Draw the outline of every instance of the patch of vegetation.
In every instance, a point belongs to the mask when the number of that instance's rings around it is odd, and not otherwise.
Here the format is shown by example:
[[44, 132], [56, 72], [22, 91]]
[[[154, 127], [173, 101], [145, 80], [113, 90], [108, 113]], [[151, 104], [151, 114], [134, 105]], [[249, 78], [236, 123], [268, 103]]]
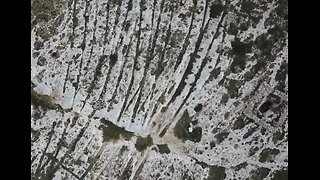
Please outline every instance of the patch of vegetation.
[[215, 135], [216, 140], [217, 138], [217, 143], [221, 143], [223, 141], [228, 137], [229, 133], [230, 132], [221, 132]]
[[236, 172], [237, 171], [238, 171], [242, 169], [242, 168], [246, 168], [248, 164], [247, 162], [244, 162], [239, 164], [234, 167]]
[[202, 128], [200, 127], [195, 127], [191, 133], [188, 130], [190, 126], [190, 123], [192, 123], [192, 119], [189, 115], [187, 110], [185, 110], [182, 116], [178, 121], [175, 127], [174, 128], [174, 135], [178, 138], [182, 140], [184, 143], [187, 139], [188, 140], [195, 142], [199, 142], [201, 140], [202, 134]]
[[232, 129], [237, 130], [237, 129], [241, 129], [247, 125], [251, 123], [254, 123], [254, 121], [243, 114], [242, 114], [238, 116], [233, 125]]
[[157, 146], [159, 150], [160, 153], [162, 154], [166, 153], [164, 154], [169, 154], [170, 153], [170, 149], [169, 149], [167, 144], [158, 144]]
[[264, 68], [265, 68], [268, 62], [268, 60], [262, 59], [257, 59], [257, 63], [254, 65], [253, 70], [254, 73], [257, 73]]
[[288, 74], [288, 64], [285, 62], [284, 62], [280, 65], [280, 69], [277, 72], [276, 77], [275, 75], [275, 79], [278, 83], [276, 87], [277, 90], [284, 92], [285, 90], [285, 83], [286, 77]]
[[38, 22], [47, 22], [55, 17], [59, 14], [58, 7], [62, 2], [62, 0], [31, 0], [31, 15], [34, 20]]
[[278, 141], [283, 140], [285, 135], [284, 131], [278, 131], [274, 133], [273, 134], [272, 141], [276, 144]]
[[110, 65], [110, 66], [114, 66], [118, 59], [118, 58], [117, 54], [111, 54], [110, 57], [110, 63], [109, 61]]
[[60, 55], [58, 51], [54, 52], [51, 54], [52, 59], [53, 58], [56, 59], [60, 57]]
[[235, 56], [230, 66], [230, 68], [233, 73], [237, 73], [239, 67], [242, 70], [244, 70], [246, 65], [246, 60], [245, 56]]
[[246, 53], [250, 53], [252, 50], [252, 45], [251, 41], [250, 43], [241, 42], [239, 38], [235, 38], [235, 40], [231, 42], [232, 49], [232, 53], [234, 57], [234, 58], [233, 62], [232, 62], [230, 67], [232, 72], [235, 73], [237, 69], [238, 68], [240, 68], [242, 70], [244, 70], [246, 65]]
[[230, 115], [230, 112], [226, 112], [224, 115], [224, 119], [228, 119]]
[[243, 117], [238, 117], [237, 121], [236, 119], [233, 125], [232, 129], [237, 130], [237, 129], [241, 129], [246, 125]]
[[193, 126], [194, 124], [194, 126], [198, 124], [198, 120], [194, 120], [190, 123], [192, 123]]
[[186, 110], [185, 110], [182, 116], [178, 121], [174, 128], [174, 132], [175, 136], [184, 141], [186, 141], [188, 139], [189, 135], [188, 129], [190, 126], [191, 121], [192, 119], [189, 115], [188, 111]]
[[210, 149], [214, 148], [215, 146], [216, 148], [216, 145], [214, 141], [211, 141], [210, 144]]
[[209, 171], [209, 175], [207, 179], [208, 180], [224, 180], [226, 176], [225, 169], [225, 167], [215, 166], [211, 166]]
[[217, 67], [219, 68], [213, 69], [210, 73], [210, 77], [209, 75], [208, 81], [212, 81], [213, 79], [217, 79], [217, 78], [221, 71], [221, 67]]
[[243, 12], [250, 14], [252, 11], [253, 10], [255, 9], [255, 3], [253, 1], [249, 0], [244, 0], [243, 2], [242, 0], [241, 9], [240, 11]]
[[195, 142], [199, 142], [201, 140], [202, 134], [202, 128], [200, 127], [195, 127], [191, 133], [189, 133], [189, 140]]
[[245, 31], [248, 30], [251, 24], [250, 25], [250, 21], [245, 21], [241, 23], [239, 27], [239, 28], [241, 31]]
[[278, 170], [273, 173], [273, 178], [272, 176], [271, 180], [288, 180], [288, 169], [286, 168], [287, 169]]
[[197, 104], [194, 109], [197, 113], [198, 112], [201, 111], [201, 110], [203, 106], [202, 104]]
[[223, 94], [223, 95], [220, 102], [222, 104], [226, 104], [228, 102], [229, 96], [228, 94]]
[[278, 1], [275, 3], [279, 5], [275, 8], [275, 10], [276, 14], [280, 17], [285, 20], [288, 20], [288, 0], [281, 0], [279, 1]]
[[239, 96], [238, 90], [241, 85], [244, 84], [240, 81], [231, 79], [228, 79], [228, 85], [226, 86], [229, 98], [234, 98]]
[[104, 142], [112, 141], [116, 141], [116, 140], [120, 139], [120, 137], [130, 140], [133, 135], [133, 132], [130, 132], [121, 127], [119, 127], [111, 122], [106, 120], [107, 119], [102, 118], [101, 121], [103, 124], [107, 126], [102, 126], [103, 134], [103, 138]]
[[211, 6], [210, 11], [210, 17], [214, 19], [215, 18], [216, 18], [223, 12], [225, 7], [223, 5], [220, 1], [215, 1], [213, 5]]
[[229, 26], [228, 33], [228, 34], [233, 35], [237, 35], [238, 33], [239, 28], [236, 23], [231, 22]]
[[245, 139], [252, 135], [256, 130], [257, 130], [258, 126], [256, 126], [251, 128], [243, 135], [243, 139]]
[[265, 179], [268, 175], [270, 171], [270, 169], [269, 168], [259, 167], [258, 169], [254, 169], [250, 172], [251, 176], [251, 178], [249, 179], [254, 180], [258, 180]]
[[144, 138], [140, 136], [137, 139], [135, 146], [138, 151], [141, 152], [143, 151], [153, 144], [153, 140], [151, 136], [149, 135], [145, 138]]
[[265, 150], [264, 148], [260, 154], [260, 156], [259, 161], [263, 163], [269, 161], [267, 162], [271, 162], [273, 161], [275, 156], [279, 154], [281, 152], [277, 149], [265, 148]]
[[265, 68], [268, 62], [268, 60], [260, 58], [257, 58], [257, 62], [256, 63], [251, 70], [246, 72], [244, 75], [244, 77], [245, 81], [249, 81], [252, 80], [252, 79], [257, 73]]

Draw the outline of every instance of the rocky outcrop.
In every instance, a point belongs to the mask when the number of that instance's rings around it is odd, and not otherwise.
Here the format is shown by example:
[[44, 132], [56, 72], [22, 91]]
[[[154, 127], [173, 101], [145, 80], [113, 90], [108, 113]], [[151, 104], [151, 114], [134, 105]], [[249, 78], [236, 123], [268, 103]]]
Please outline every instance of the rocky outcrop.
[[32, 0], [31, 63], [31, 109], [32, 113], [31, 122], [31, 173], [33, 179], [231, 179], [271, 179], [281, 174], [282, 179], [286, 174], [288, 165], [288, 6], [286, 0], [154, 0], [61, 0], [52, 2], [48, 0]]

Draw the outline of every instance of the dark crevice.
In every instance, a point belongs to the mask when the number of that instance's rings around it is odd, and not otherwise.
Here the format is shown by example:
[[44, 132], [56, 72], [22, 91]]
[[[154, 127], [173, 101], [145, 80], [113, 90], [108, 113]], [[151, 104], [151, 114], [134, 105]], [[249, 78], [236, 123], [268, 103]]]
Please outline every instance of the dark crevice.
[[77, 0], [73, 0], [73, 13], [72, 17], [73, 15], [72, 20], [72, 35], [70, 39], [72, 41], [71, 44], [71, 48], [73, 48], [74, 42], [75, 33], [75, 29], [78, 24], [78, 20], [79, 21], [77, 17], [76, 16]]
[[[136, 115], [136, 114], [138, 111], [139, 104], [141, 100], [143, 91], [144, 90], [145, 82], [147, 75], [147, 71], [149, 68], [150, 63], [152, 59], [154, 50], [155, 48], [156, 41], [158, 37], [159, 31], [159, 25], [161, 20], [161, 16], [163, 9], [164, 0], [162, 0], [160, 14], [158, 19], [157, 26], [155, 34], [153, 38], [152, 44], [148, 43], [152, 45], [147, 48], [149, 49], [148, 54], [144, 68], [142, 81], [141, 79], [139, 86], [140, 91], [135, 105], [133, 111], [133, 113], [131, 119], [135, 119]], [[171, 33], [171, 25], [169, 25], [169, 28], [168, 28], [166, 41], [164, 49], [165, 51], [165, 49]], [[151, 37], [149, 41], [149, 42], [151, 42]], [[160, 60], [158, 61], [161, 61], [161, 57]]]
[[119, 115], [117, 119], [118, 122], [122, 116], [122, 114], [125, 109], [132, 87], [134, 80], [138, 57], [140, 56], [140, 41], [141, 31], [142, 17], [143, 12], [142, 9], [143, 4], [141, 0], [140, 5], [140, 14], [138, 28], [139, 28], [137, 34], [136, 33], [137, 38], [136, 51], [132, 69], [131, 78], [130, 82], [129, 83], [128, 89]]
[[190, 35], [191, 31], [193, 28], [192, 29], [195, 13], [194, 11], [192, 14], [190, 25], [188, 29], [189, 29], [189, 30], [185, 38], [180, 52], [179, 53], [178, 58], [177, 56], [177, 61], [174, 66], [174, 71], [176, 71], [178, 67], [181, 63], [183, 56], [185, 53], [190, 43]]
[[[208, 62], [209, 58], [207, 55], [208, 55], [214, 41], [218, 36], [219, 35], [217, 35], [221, 26], [223, 20], [227, 13], [225, 10], [218, 24], [216, 31], [212, 40], [207, 51], [206, 56], [202, 61], [199, 69], [195, 75], [195, 79], [192, 83], [187, 95], [186, 96], [176, 112], [174, 116], [175, 118], [178, 113], [179, 113], [181, 109], [188, 99], [193, 91], [201, 75], [201, 73], [203, 69]], [[207, 31], [208, 27], [210, 21], [208, 21], [204, 29], [201, 27], [199, 36], [196, 42], [194, 51], [191, 55], [189, 63], [187, 67], [187, 69], [190, 69], [190, 72], [185, 71], [184, 78], [181, 80], [179, 85], [177, 89], [178, 91], [175, 92], [174, 96], [176, 96], [180, 95], [186, 84], [184, 80], [185, 80], [188, 75], [190, 74], [193, 67], [193, 64], [196, 60], [196, 55], [198, 51], [205, 32]], [[206, 8], [207, 10], [207, 5]]]
[[112, 106], [114, 102], [114, 100], [117, 95], [118, 89], [119, 89], [119, 85], [121, 81], [123, 74], [123, 72], [125, 69], [126, 64], [127, 60], [130, 50], [131, 44], [132, 44], [133, 36], [130, 37], [129, 45], [127, 46], [128, 48], [126, 49], [126, 53], [124, 55], [124, 59], [120, 70], [119, 75], [117, 79], [117, 84], [116, 82], [114, 93], [113, 91], [111, 99], [106, 102], [109, 102], [108, 111], [111, 110]]
[[88, 94], [87, 95], [84, 101], [83, 105], [81, 109], [83, 109], [87, 101], [90, 97], [93, 90], [96, 86], [96, 83], [102, 74], [101, 70], [103, 65], [106, 58], [106, 57], [107, 56], [103, 55], [99, 58], [98, 63], [96, 67], [94, 72], [94, 76], [93, 80], [90, 85], [87, 91]]
[[68, 64], [67, 71], [64, 83], [63, 88], [63, 92], [64, 94], [66, 89], [66, 85], [68, 78], [69, 74], [70, 66], [71, 63], [69, 62]]

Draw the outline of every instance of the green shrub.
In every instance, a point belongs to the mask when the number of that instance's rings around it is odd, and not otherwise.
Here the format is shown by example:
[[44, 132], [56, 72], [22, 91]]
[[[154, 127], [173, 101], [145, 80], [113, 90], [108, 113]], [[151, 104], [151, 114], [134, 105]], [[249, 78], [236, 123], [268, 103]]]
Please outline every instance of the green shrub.
[[170, 153], [170, 149], [169, 149], [167, 144], [158, 144], [157, 146], [159, 150], [160, 153], [162, 154], [166, 153], [164, 154], [169, 154]]
[[225, 169], [224, 167], [216, 166], [211, 166], [209, 171], [209, 175], [207, 179], [208, 180], [224, 180], [226, 176]]
[[104, 142], [110, 141], [111, 140], [115, 141], [119, 139], [121, 137], [130, 140], [133, 135], [133, 132], [126, 131], [124, 128], [119, 127], [111, 122], [103, 118], [102, 120], [101, 118], [101, 122], [107, 126], [102, 126], [103, 134], [103, 138]]
[[145, 138], [144, 138], [140, 136], [137, 139], [135, 146], [137, 150], [141, 152], [142, 151], [143, 151], [153, 144], [153, 140], [151, 136], [149, 135]]
[[174, 128], [174, 135], [178, 138], [182, 140], [184, 143], [187, 139], [188, 140], [195, 142], [199, 142], [201, 140], [202, 134], [202, 128], [200, 127], [195, 127], [192, 132], [189, 132], [188, 129], [189, 129], [192, 118], [189, 115], [187, 111], [186, 109], [182, 116], [178, 121], [175, 127]]

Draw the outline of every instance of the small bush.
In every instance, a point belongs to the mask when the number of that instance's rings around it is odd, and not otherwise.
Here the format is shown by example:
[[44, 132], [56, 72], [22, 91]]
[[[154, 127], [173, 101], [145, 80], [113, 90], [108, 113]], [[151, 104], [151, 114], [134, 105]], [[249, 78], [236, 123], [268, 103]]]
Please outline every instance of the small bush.
[[178, 121], [175, 127], [174, 128], [174, 135], [178, 138], [182, 140], [184, 143], [187, 139], [188, 140], [195, 142], [199, 142], [201, 140], [202, 134], [202, 128], [200, 127], [195, 127], [192, 132], [189, 132], [188, 130], [190, 126], [190, 123], [192, 123], [192, 119], [189, 115], [187, 111], [186, 109], [182, 116]]
[[275, 156], [279, 154], [281, 152], [277, 149], [265, 148], [260, 154], [260, 156], [259, 161], [263, 163], [266, 162], [271, 162], [273, 161]]
[[278, 170], [273, 173], [273, 178], [270, 179], [275, 180], [288, 180], [288, 169], [281, 169], [283, 170]]
[[135, 146], [137, 150], [141, 152], [142, 151], [143, 151], [153, 144], [153, 140], [151, 136], [149, 135], [145, 138], [144, 138], [140, 136], [137, 139]]
[[169, 154], [170, 153], [170, 149], [169, 149], [167, 144], [158, 144], [157, 146], [159, 150], [160, 153], [162, 154], [166, 153], [164, 154]]
[[211, 166], [209, 171], [209, 175], [207, 179], [208, 180], [224, 180], [226, 176], [225, 169], [224, 167], [216, 166]]
[[132, 135], [133, 137], [133, 132], [126, 131], [124, 128], [119, 127], [111, 122], [103, 118], [101, 121], [104, 124], [108, 126], [102, 126], [103, 134], [103, 138], [104, 142], [110, 141], [111, 140], [115, 141], [119, 139], [122, 137], [126, 139], [131, 139]]
[[188, 128], [190, 127], [191, 119], [189, 116], [188, 112], [186, 109], [182, 116], [178, 121], [174, 128], [174, 135], [178, 138], [184, 141], [186, 141], [187, 140], [189, 136], [188, 133], [189, 135]]

